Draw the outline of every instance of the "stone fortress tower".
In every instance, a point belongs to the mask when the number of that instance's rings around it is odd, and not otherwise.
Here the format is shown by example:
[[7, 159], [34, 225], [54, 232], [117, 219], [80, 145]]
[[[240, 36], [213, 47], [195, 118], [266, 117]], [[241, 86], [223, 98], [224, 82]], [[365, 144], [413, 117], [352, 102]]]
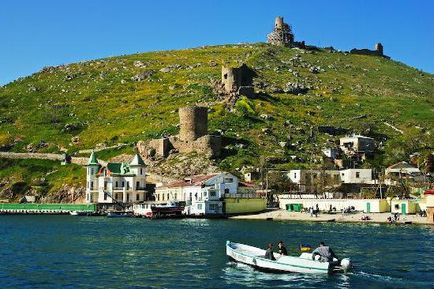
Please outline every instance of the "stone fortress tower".
[[274, 28], [272, 32], [268, 34], [267, 38], [267, 42], [274, 45], [285, 46], [289, 47], [293, 46], [294, 42], [294, 35], [291, 28], [288, 24], [284, 22], [284, 20], [282, 16], [276, 16], [275, 21]]
[[[146, 149], [150, 149], [154, 150], [157, 156], [166, 157], [172, 152], [189, 153], [194, 151], [200, 154], [204, 154], [212, 158], [220, 156], [221, 152], [221, 145], [222, 141], [220, 135], [212, 135], [208, 134], [208, 110], [206, 107], [198, 106], [190, 106], [179, 108], [180, 132], [178, 135], [151, 140], [147, 146], [146, 144]], [[139, 151], [143, 153], [143, 149], [139, 147]]]
[[188, 142], [192, 142], [201, 137], [207, 135], [208, 131], [208, 112], [206, 107], [194, 106], [184, 107], [179, 109], [180, 129], [179, 137], [181, 141]]
[[375, 51], [380, 55], [383, 55], [383, 45], [380, 43], [376, 43], [375, 47]]

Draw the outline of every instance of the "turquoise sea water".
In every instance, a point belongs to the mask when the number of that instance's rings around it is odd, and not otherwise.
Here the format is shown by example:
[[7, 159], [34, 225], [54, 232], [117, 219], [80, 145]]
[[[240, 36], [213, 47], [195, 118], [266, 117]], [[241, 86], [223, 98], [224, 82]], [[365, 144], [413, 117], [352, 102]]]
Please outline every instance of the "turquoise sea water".
[[[0, 216], [0, 288], [434, 288], [434, 226], [319, 223], [307, 223], [231, 220], [212, 220], [186, 219], [176, 220], [112, 219], [100, 217], [46, 216]], [[229, 262], [225, 255], [225, 240], [231, 240], [263, 247], [268, 242], [285, 241], [290, 254], [297, 252], [296, 248], [300, 242], [314, 244], [321, 240], [331, 245], [339, 256], [350, 256], [356, 266], [353, 273], [345, 275], [324, 276], [296, 274], [274, 274], [258, 272], [249, 267]]]

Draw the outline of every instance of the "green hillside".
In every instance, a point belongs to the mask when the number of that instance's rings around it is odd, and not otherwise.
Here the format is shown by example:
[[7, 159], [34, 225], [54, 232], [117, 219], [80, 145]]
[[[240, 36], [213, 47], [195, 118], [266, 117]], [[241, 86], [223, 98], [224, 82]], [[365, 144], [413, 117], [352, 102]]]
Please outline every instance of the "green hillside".
[[[40, 152], [59, 152], [66, 149], [69, 153], [92, 148], [102, 143], [108, 146], [121, 142], [130, 143], [178, 132], [178, 107], [201, 102], [211, 107], [210, 132], [221, 130], [232, 140], [226, 148], [224, 156], [215, 162], [222, 168], [233, 171], [246, 165], [257, 165], [259, 156], [266, 156], [273, 160], [273, 165], [279, 168], [319, 165], [321, 148], [340, 137], [317, 132], [319, 124], [345, 128], [350, 131], [374, 137], [381, 146], [375, 158], [368, 161], [374, 166], [383, 167], [396, 161], [408, 159], [409, 154], [416, 152], [424, 154], [433, 151], [434, 99], [434, 76], [395, 61], [376, 56], [358, 55], [322, 49], [308, 51], [260, 44], [246, 45], [227, 45], [181, 50], [144, 53], [109, 58], [55, 67], [48, 67], [35, 74], [15, 81], [0, 88], [0, 151], [24, 152], [30, 149]], [[256, 98], [240, 98], [232, 111], [226, 110], [220, 98], [214, 93], [212, 82], [220, 79], [221, 65], [237, 66], [243, 63], [254, 69], [258, 75], [255, 81], [256, 91], [260, 92]], [[302, 84], [309, 89], [303, 94], [282, 93], [288, 82]], [[110, 156], [133, 151], [131, 147], [105, 153]], [[279, 141], [294, 144], [281, 148]], [[403, 131], [403, 135], [389, 126], [385, 122]], [[141, 81], [132, 80], [138, 75]], [[77, 170], [69, 170], [72, 175]]]

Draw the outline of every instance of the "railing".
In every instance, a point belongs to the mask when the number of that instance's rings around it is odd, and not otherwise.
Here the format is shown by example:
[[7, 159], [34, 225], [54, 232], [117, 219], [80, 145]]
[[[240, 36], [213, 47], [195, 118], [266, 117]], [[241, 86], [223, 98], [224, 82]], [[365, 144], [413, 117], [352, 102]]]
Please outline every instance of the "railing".
[[245, 199], [252, 198], [264, 198], [258, 194], [254, 193], [244, 194], [234, 194], [226, 193], [225, 195], [224, 193], [224, 198], [241, 198]]

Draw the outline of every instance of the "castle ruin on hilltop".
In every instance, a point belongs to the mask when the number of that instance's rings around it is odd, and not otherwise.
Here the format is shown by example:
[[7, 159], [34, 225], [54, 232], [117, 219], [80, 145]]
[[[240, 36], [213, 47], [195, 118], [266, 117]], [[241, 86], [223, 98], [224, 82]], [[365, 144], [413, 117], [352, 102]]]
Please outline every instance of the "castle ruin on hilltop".
[[279, 16], [278, 15], [275, 19], [275, 21], [274, 28], [272, 32], [268, 34], [267, 38], [267, 42], [274, 45], [286, 46], [290, 47], [293, 45], [294, 41], [294, 35], [292, 31], [292, 29], [290, 25], [284, 22], [283, 17]]
[[[275, 18], [273, 31], [267, 35], [267, 43], [278, 46], [291, 47], [289, 48], [295, 47], [303, 49], [317, 49], [317, 47], [311, 46], [307, 46], [304, 41], [297, 42], [295, 39], [294, 34], [290, 25], [284, 22], [284, 18], [282, 16], [278, 16]], [[366, 49], [357, 49], [355, 48], [350, 51], [351, 54], [358, 54], [365, 55], [380, 56], [389, 59], [391, 58], [383, 54], [383, 46], [381, 43], [377, 43], [374, 50]]]
[[180, 130], [179, 135], [178, 135], [151, 140], [146, 147], [148, 151], [147, 155], [151, 157], [157, 156], [166, 157], [173, 152], [185, 153], [196, 152], [200, 154], [204, 154], [212, 158], [219, 157], [221, 152], [221, 135], [208, 135], [208, 110], [206, 107], [198, 106], [191, 106], [179, 108]]

